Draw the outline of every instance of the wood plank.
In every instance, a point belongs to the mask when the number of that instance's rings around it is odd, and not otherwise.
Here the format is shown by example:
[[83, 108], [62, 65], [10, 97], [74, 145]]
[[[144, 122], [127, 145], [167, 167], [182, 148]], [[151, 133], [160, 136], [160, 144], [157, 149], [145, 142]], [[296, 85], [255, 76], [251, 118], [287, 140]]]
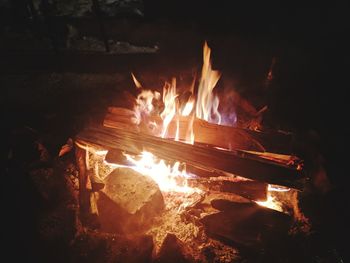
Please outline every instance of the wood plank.
[[[214, 124], [197, 118], [193, 118], [190, 116], [180, 116], [176, 119], [174, 118], [170, 123], [167, 131], [166, 138], [175, 138], [177, 127], [177, 120], [179, 121], [179, 139], [184, 141], [188, 135], [189, 124], [193, 122], [193, 129], [195, 136], [195, 142], [212, 145], [223, 148], [232, 149], [237, 149], [253, 151], [266, 151], [286, 154], [291, 152], [291, 144], [292, 138], [291, 134], [284, 133], [276, 131], [269, 131], [268, 133], [227, 126]], [[151, 135], [157, 135], [161, 133], [162, 119], [158, 116], [143, 116], [142, 124], [136, 125], [132, 118], [135, 118], [133, 111], [126, 109], [114, 107], [109, 107], [104, 120], [104, 126], [114, 128], [125, 128]], [[157, 124], [156, 127], [146, 124], [149, 123], [153, 123]]]
[[249, 158], [249, 156], [242, 156], [236, 151], [228, 151], [211, 148], [200, 145], [191, 145], [144, 134], [128, 131], [124, 129], [114, 129], [103, 127], [89, 127], [78, 135], [76, 139], [82, 143], [90, 143], [99, 145], [108, 149], [117, 149], [138, 154], [145, 150], [151, 152], [156, 156], [165, 160], [178, 161], [206, 170], [215, 171], [219, 173], [226, 173], [238, 175], [243, 177], [268, 183], [280, 185], [300, 189], [301, 185], [299, 181], [303, 176], [303, 171], [301, 167], [297, 168], [293, 166], [289, 167], [278, 163], [273, 163], [262, 158]]
[[226, 193], [232, 193], [243, 197], [247, 199], [255, 201], [266, 200], [267, 196], [267, 191], [268, 185], [262, 182], [251, 180], [231, 180], [227, 177], [218, 177], [218, 181], [216, 178], [201, 178], [195, 177], [197, 178], [192, 178], [188, 180], [188, 184], [194, 187], [198, 187], [207, 191], [216, 191]]

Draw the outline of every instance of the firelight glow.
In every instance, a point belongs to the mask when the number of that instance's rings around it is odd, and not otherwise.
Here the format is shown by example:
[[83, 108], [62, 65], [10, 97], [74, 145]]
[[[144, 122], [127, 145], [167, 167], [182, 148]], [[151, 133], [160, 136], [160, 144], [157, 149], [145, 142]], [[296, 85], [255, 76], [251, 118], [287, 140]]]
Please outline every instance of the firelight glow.
[[282, 212], [283, 212], [283, 208], [281, 203], [271, 194], [274, 192], [286, 192], [290, 191], [290, 188], [279, 186], [269, 184], [267, 190], [267, 199], [264, 201], [256, 201], [257, 204], [268, 208]]
[[[145, 90], [133, 74], [131, 74], [136, 87], [141, 91], [137, 97], [134, 109], [138, 124], [143, 120], [149, 125], [159, 128], [154, 130], [154, 136], [158, 136], [164, 138], [172, 138], [177, 141], [194, 144], [195, 136], [193, 126], [195, 117], [211, 123], [220, 124], [222, 117], [218, 110], [219, 104], [219, 98], [213, 91], [220, 78], [220, 72], [212, 69], [211, 60], [211, 50], [205, 41], [203, 48], [203, 65], [199, 82], [197, 96], [194, 95], [195, 77], [188, 90], [191, 94], [188, 99], [180, 105], [179, 96], [177, 89], [176, 78], [172, 79], [171, 83], [167, 82], [164, 84], [162, 96], [158, 91]], [[138, 156], [124, 155], [132, 164], [131, 168], [144, 175], [150, 176], [159, 186], [162, 192], [172, 192], [189, 193], [199, 192], [200, 190], [195, 188], [189, 187], [187, 181], [190, 177], [184, 169], [180, 169], [180, 163], [176, 162], [173, 166], [166, 164], [164, 160], [159, 160], [150, 152], [144, 151]], [[267, 199], [264, 201], [256, 201], [257, 204], [276, 210], [283, 211], [282, 206], [271, 193], [288, 191], [290, 189], [272, 185], [268, 185], [267, 194]], [[162, 99], [164, 107], [160, 114], [155, 109], [154, 102]], [[147, 119], [147, 116], [158, 115], [161, 120], [159, 123], [154, 122], [151, 118]], [[169, 124], [176, 125], [175, 134], [169, 134]], [[186, 131], [186, 138], [180, 138], [180, 129]], [[184, 121], [180, 121], [181, 117], [187, 117]]]
[[162, 192], [177, 192], [189, 194], [195, 193], [199, 193], [202, 191], [197, 188], [189, 187], [187, 179], [191, 177], [189, 174], [187, 174], [185, 169], [180, 169], [180, 162], [176, 162], [173, 166], [166, 164], [164, 160], [158, 160], [151, 152], [143, 151], [140, 156], [136, 157], [126, 154], [125, 155], [128, 161], [129, 161], [133, 164], [131, 168], [140, 173], [147, 176], [151, 177], [159, 186], [159, 187]]
[[220, 72], [212, 69], [210, 58], [211, 50], [208, 46], [206, 42], [205, 42], [203, 50], [203, 63], [201, 79], [199, 84], [198, 91], [196, 107], [196, 117], [207, 121], [212, 123], [221, 124], [221, 116], [218, 110], [219, 103], [219, 99], [217, 95], [214, 95], [213, 90], [217, 83], [220, 78]]

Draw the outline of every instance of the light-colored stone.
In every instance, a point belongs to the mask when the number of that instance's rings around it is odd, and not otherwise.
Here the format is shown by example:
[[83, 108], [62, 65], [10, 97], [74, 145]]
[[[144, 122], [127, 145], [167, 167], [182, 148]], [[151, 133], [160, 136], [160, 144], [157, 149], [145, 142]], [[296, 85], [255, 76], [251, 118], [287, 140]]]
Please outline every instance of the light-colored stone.
[[164, 207], [164, 202], [162, 194], [159, 189], [158, 185], [150, 178], [139, 173], [129, 168], [117, 168], [104, 179], [105, 187], [99, 192], [99, 196], [96, 201], [101, 229], [107, 232], [118, 233], [130, 233], [140, 231], [143, 229], [147, 228], [155, 216], [160, 214]]

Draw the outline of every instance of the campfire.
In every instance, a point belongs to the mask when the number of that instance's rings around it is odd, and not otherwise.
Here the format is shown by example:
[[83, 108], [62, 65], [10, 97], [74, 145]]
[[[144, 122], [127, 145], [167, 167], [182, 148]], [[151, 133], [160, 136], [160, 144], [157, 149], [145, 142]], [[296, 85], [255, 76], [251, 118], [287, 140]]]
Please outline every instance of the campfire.
[[178, 89], [176, 78], [165, 83], [162, 92], [145, 88], [135, 75], [131, 75], [138, 93], [134, 101], [134, 108], [130, 109], [113, 106], [109, 107], [102, 126], [88, 127], [77, 136], [75, 143], [77, 147], [76, 155], [79, 166], [79, 197], [81, 216], [94, 215], [101, 231], [128, 235], [140, 233], [152, 234], [159, 257], [163, 254], [169, 244], [177, 243], [189, 249], [188, 256], [199, 260], [204, 257], [222, 258], [225, 262], [229, 262], [237, 257], [237, 246], [259, 246], [272, 234], [277, 238], [281, 235], [301, 231], [308, 231], [308, 222], [298, 206], [298, 194], [303, 188], [303, 183], [306, 178], [302, 160], [292, 154], [289, 148], [291, 137], [288, 132], [265, 130], [261, 123], [262, 114], [266, 107], [248, 117], [232, 111], [221, 111], [221, 99], [214, 89], [220, 78], [220, 72], [213, 69], [211, 63], [211, 50], [205, 42], [203, 50], [203, 64], [201, 73], [199, 78], [194, 77], [191, 85], [184, 90]]

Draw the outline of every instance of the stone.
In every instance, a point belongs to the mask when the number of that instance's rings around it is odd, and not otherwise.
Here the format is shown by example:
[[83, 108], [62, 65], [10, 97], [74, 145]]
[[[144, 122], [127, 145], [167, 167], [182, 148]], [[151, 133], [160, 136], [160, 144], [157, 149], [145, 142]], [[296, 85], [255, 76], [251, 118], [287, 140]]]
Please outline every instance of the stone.
[[101, 227], [101, 230], [112, 233], [132, 233], [146, 229], [150, 226], [154, 217], [160, 214], [164, 208], [164, 200], [161, 192], [157, 184], [149, 177], [141, 174], [129, 168], [117, 168], [108, 175], [104, 181], [105, 186], [102, 190], [98, 192], [98, 197], [95, 198], [96, 202], [97, 211]]

